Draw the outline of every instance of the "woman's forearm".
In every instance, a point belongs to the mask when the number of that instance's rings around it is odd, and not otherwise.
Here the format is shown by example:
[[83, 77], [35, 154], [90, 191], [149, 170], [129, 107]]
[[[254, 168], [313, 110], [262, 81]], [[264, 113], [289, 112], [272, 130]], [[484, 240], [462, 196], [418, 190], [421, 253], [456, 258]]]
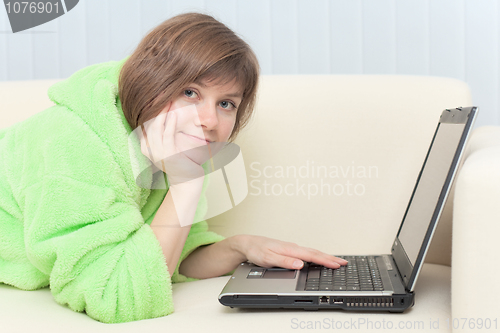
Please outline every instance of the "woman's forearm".
[[236, 235], [225, 239], [216, 243], [198, 248], [185, 259], [184, 259], [179, 268], [179, 273], [194, 278], [202, 279], [220, 276], [232, 271], [242, 262], [246, 261], [246, 257], [238, 249], [238, 245], [242, 240], [245, 235]]
[[151, 224], [151, 227], [160, 244], [167, 263], [168, 270], [171, 277], [176, 268], [190, 230], [194, 217], [201, 191], [201, 185], [195, 184], [178, 184], [170, 187]]

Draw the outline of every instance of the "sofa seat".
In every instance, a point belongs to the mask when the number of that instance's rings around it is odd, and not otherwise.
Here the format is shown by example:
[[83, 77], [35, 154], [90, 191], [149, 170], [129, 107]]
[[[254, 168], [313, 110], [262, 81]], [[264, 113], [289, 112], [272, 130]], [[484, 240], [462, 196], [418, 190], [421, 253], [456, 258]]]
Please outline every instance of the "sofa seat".
[[[264, 332], [295, 332], [308, 325], [317, 325], [315, 330], [331, 330], [331, 323], [341, 322], [344, 329], [352, 329], [358, 332], [380, 332], [385, 326], [391, 325], [395, 328], [402, 324], [405, 332], [417, 332], [427, 331], [431, 322], [435, 323], [431, 332], [450, 332], [446, 325], [446, 319], [450, 317], [451, 309], [450, 283], [451, 267], [437, 264], [424, 264], [416, 287], [415, 306], [403, 313], [348, 312], [340, 310], [327, 310], [309, 311], [290, 309], [239, 309], [223, 306], [218, 301], [218, 295], [228, 280], [228, 276], [183, 283], [173, 284], [175, 312], [169, 316], [120, 324], [106, 324], [95, 321], [83, 313], [77, 313], [55, 302], [48, 288], [32, 291], [23, 291], [7, 285], [0, 284], [2, 323], [3, 332], [28, 332], [33, 330], [33, 323], [37, 323], [37, 333], [69, 332], [117, 333], [136, 332], [222, 332], [253, 333], [257, 330]], [[350, 328], [351, 323], [358, 324]]]
[[[254, 118], [236, 140], [243, 153], [250, 191], [244, 201], [232, 209], [207, 221], [211, 230], [226, 237], [241, 234], [261, 235], [315, 248], [324, 252], [349, 254], [388, 253], [397, 231], [440, 115], [443, 109], [473, 105], [468, 85], [455, 79], [419, 76], [386, 75], [262, 75]], [[435, 233], [416, 287], [415, 306], [401, 314], [367, 312], [235, 309], [222, 306], [216, 299], [230, 276], [173, 285], [175, 313], [165, 317], [120, 324], [104, 324], [56, 303], [48, 288], [34, 291], [23, 291], [0, 283], [0, 306], [1, 332], [227, 332], [294, 332], [308, 330], [308, 324], [317, 325], [313, 331], [327, 330], [366, 332], [374, 331], [433, 332], [452, 331], [447, 322], [452, 318], [497, 318], [499, 312], [498, 293], [491, 286], [499, 268], [487, 264], [495, 261], [497, 251], [491, 251], [498, 243], [498, 218], [500, 154], [500, 127], [485, 127], [474, 130], [464, 165], [451, 192]], [[0, 82], [0, 129], [8, 127], [54, 105], [47, 97], [47, 89], [59, 80]], [[361, 195], [342, 194], [306, 195], [298, 191], [301, 186], [321, 186], [321, 181], [329, 185], [360, 184], [365, 191]], [[338, 177], [326, 176], [277, 175], [277, 168], [308, 169], [313, 166], [342, 169]], [[364, 177], [344, 170], [358, 170], [363, 167], [377, 172]], [[274, 193], [295, 183], [293, 195]], [[342, 330], [325, 326], [332, 320], [344, 323]], [[265, 192], [265, 181], [276, 192]], [[359, 326], [362, 320], [372, 325]], [[400, 321], [404, 328], [397, 330]], [[453, 331], [472, 331], [467, 328]], [[25, 98], [27, 90], [31, 98]]]

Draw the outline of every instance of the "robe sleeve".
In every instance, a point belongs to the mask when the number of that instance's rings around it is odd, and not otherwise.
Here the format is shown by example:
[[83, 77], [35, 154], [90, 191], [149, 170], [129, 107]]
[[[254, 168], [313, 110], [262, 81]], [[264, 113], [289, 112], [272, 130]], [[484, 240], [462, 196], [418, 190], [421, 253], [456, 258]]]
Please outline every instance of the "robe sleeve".
[[[19, 185], [23, 191], [17, 191], [17, 198], [24, 215], [24, 233], [27, 257], [34, 266], [50, 278], [50, 290], [56, 302], [79, 312], [85, 311], [91, 318], [106, 323], [119, 323], [159, 317], [171, 314], [174, 310], [171, 280], [160, 244], [149, 225], [144, 223], [144, 219], [124, 176], [125, 171], [120, 168], [107, 144], [83, 122], [66, 118], [66, 126], [54, 128], [46, 124], [44, 140], [30, 143], [31, 150], [18, 148], [26, 155], [18, 157], [29, 165], [28, 159], [36, 159], [39, 163], [36, 169], [23, 171], [22, 175], [29, 174]], [[224, 238], [207, 230], [207, 225], [205, 221], [193, 225], [178, 264], [198, 246], [218, 241]], [[178, 265], [171, 279], [178, 282], [191, 280], [178, 273]]]
[[176, 268], [172, 276], [172, 283], [185, 282], [196, 281], [200, 279], [198, 279], [185, 276], [179, 273], [179, 268], [182, 261], [186, 258], [196, 249], [201, 246], [212, 244], [216, 242], [220, 241], [224, 239], [224, 237], [213, 232], [208, 230], [208, 225], [206, 221], [202, 221], [192, 225], [191, 230], [189, 234], [182, 252]]

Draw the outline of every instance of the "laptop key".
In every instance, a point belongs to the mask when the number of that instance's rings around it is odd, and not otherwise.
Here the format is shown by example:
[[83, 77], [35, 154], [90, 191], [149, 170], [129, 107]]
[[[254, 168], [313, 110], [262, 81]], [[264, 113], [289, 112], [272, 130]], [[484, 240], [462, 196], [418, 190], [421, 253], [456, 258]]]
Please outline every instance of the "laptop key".
[[310, 286], [313, 287], [319, 287], [319, 284], [317, 283], [306, 283], [306, 287]]
[[318, 286], [314, 287], [310, 286], [306, 286], [305, 290], [308, 291], [318, 291], [319, 289], [319, 287]]
[[315, 278], [319, 279], [320, 277], [320, 271], [315, 269], [311, 269], [313, 270], [309, 270], [308, 275], [308, 279]]

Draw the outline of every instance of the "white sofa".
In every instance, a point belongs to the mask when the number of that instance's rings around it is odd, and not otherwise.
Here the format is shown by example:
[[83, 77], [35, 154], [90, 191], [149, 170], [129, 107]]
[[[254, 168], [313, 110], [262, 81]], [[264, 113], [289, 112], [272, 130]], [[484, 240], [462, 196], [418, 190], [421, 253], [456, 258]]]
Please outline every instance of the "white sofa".
[[[438, 77], [337, 75], [305, 76], [262, 76], [254, 119], [235, 141], [241, 148], [246, 167], [249, 189], [248, 197], [235, 208], [209, 220], [210, 229], [225, 236], [237, 234], [255, 234], [293, 242], [334, 254], [360, 254], [389, 253], [442, 109], [473, 105], [467, 84], [457, 80]], [[195, 332], [256, 332], [293, 332], [304, 329], [340, 329], [365, 332], [399, 328], [405, 332], [420, 331], [445, 332], [470, 330], [479, 327], [479, 318], [495, 328], [500, 307], [495, 275], [481, 276], [480, 272], [499, 272], [496, 263], [500, 189], [500, 129], [496, 127], [480, 127], [473, 132], [466, 160], [440, 222], [416, 286], [415, 306], [401, 314], [365, 312], [235, 309], [222, 306], [217, 298], [229, 276], [173, 285], [175, 313], [166, 317], [121, 324], [103, 324], [54, 302], [49, 288], [33, 291], [23, 291], [0, 283], [0, 321], [3, 332], [112, 332]], [[56, 80], [0, 82], [0, 128], [6, 127], [50, 106], [46, 91]], [[326, 177], [317, 177], [321, 166], [333, 171]]]

